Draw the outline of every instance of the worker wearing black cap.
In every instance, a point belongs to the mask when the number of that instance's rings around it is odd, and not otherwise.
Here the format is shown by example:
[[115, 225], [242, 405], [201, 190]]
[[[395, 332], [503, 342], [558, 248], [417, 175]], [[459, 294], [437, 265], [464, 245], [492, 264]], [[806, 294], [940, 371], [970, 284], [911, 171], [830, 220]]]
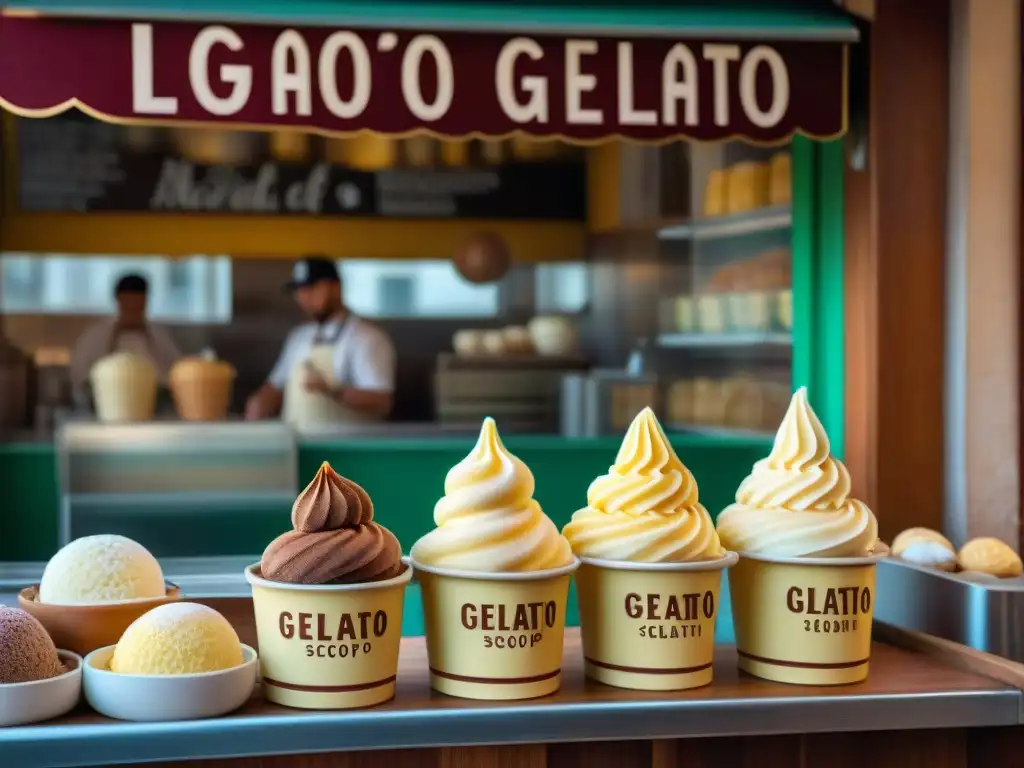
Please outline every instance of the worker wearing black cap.
[[90, 326], [78, 339], [73, 350], [70, 363], [72, 383], [77, 394], [81, 395], [86, 387], [91, 367], [99, 359], [116, 351], [127, 351], [145, 356], [153, 362], [162, 380], [165, 381], [171, 367], [180, 358], [181, 354], [171, 335], [165, 328], [148, 323], [146, 316], [148, 292], [148, 282], [143, 276], [133, 273], [120, 276], [114, 290], [117, 308], [116, 316], [98, 322]]
[[285, 286], [312, 321], [291, 331], [267, 381], [247, 402], [246, 417], [250, 419], [271, 418], [278, 415], [301, 429], [384, 419], [392, 409], [395, 373], [395, 352], [391, 340], [382, 329], [356, 316], [344, 305], [339, 274], [334, 262], [324, 257], [306, 257], [295, 264], [291, 279]]

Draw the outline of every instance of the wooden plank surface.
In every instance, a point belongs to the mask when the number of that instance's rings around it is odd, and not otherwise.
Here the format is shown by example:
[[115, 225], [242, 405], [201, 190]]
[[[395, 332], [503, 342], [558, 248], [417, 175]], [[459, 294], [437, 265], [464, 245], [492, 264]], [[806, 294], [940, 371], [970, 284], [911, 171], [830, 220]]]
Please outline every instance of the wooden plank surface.
[[324, 754], [151, 764], [151, 768], [379, 768], [614, 768], [866, 768], [999, 768], [1019, 765], [1024, 747], [1024, 728], [991, 728], [827, 734], [628, 742], [590, 742], [524, 747], [497, 747]]

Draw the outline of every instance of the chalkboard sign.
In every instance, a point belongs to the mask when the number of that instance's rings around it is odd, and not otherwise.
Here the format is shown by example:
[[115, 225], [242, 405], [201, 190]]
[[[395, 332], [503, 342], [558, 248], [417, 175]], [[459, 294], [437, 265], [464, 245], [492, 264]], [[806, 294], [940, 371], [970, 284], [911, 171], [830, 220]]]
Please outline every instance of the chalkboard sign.
[[581, 161], [514, 162], [499, 166], [461, 169], [398, 168], [368, 173], [321, 161], [299, 165], [268, 160], [245, 165], [206, 165], [194, 163], [170, 151], [133, 149], [125, 140], [122, 128], [71, 114], [43, 120], [18, 120], [19, 174], [19, 206], [25, 212], [124, 212], [164, 214], [229, 214], [342, 217], [347, 216], [404, 219], [498, 219], [585, 220], [586, 171]]

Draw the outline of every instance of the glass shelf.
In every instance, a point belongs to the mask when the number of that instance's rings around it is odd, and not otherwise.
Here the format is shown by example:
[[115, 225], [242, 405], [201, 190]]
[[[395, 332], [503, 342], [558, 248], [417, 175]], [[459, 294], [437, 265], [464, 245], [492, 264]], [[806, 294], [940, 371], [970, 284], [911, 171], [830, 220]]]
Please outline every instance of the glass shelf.
[[753, 234], [786, 230], [792, 227], [792, 210], [790, 204], [764, 207], [738, 214], [704, 218], [699, 218], [660, 228], [658, 232], [659, 239], [664, 241], [701, 240], [710, 240], [744, 236]]
[[720, 348], [765, 346], [788, 347], [792, 345], [792, 335], [784, 332], [736, 332], [734, 333], [669, 333], [661, 334], [656, 337], [656, 344], [663, 348]]

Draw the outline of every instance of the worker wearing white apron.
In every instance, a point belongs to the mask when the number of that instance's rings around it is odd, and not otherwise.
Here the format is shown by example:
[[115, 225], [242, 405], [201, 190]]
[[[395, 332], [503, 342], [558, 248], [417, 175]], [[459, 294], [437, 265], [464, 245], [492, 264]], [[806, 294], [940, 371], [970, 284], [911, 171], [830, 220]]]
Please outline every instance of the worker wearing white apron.
[[182, 355], [167, 328], [147, 322], [148, 281], [138, 274], [127, 274], [118, 280], [114, 290], [118, 316], [104, 319], [93, 324], [78, 338], [72, 351], [70, 362], [70, 376], [76, 402], [82, 403], [88, 399], [89, 374], [93, 364], [103, 357], [115, 352], [129, 352], [148, 358], [157, 370], [160, 382], [166, 384], [170, 369]]
[[395, 373], [395, 353], [391, 340], [382, 329], [356, 316], [343, 305], [339, 275], [334, 263], [326, 258], [310, 257], [297, 262], [287, 288], [312, 321], [293, 330], [266, 382], [247, 402], [246, 418], [265, 419], [278, 415], [300, 430], [328, 428], [332, 425], [372, 422], [386, 418], [392, 407]]

